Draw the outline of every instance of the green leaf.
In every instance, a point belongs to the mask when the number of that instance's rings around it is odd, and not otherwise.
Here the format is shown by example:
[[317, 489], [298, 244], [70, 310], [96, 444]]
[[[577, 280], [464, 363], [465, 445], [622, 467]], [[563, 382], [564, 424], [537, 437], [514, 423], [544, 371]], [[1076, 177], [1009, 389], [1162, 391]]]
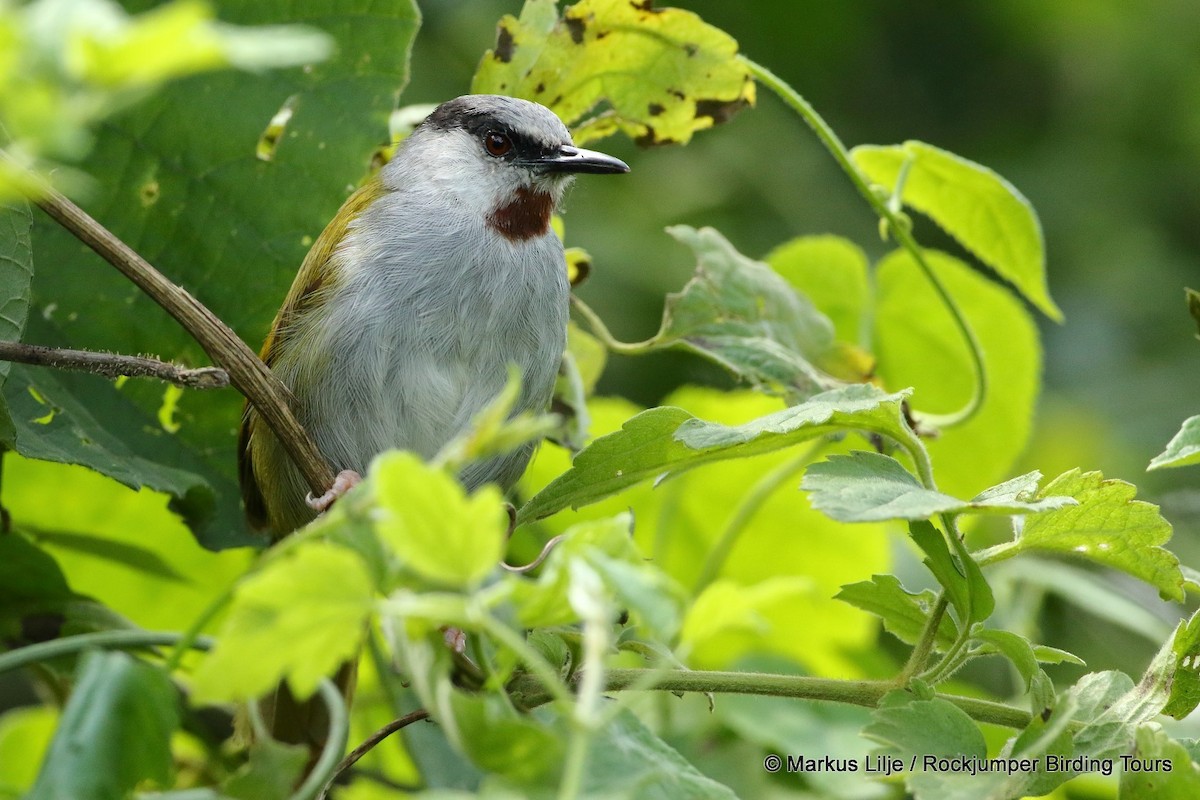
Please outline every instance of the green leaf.
[[1025, 551], [1043, 551], [1072, 555], [1124, 571], [1156, 587], [1163, 599], [1184, 600], [1183, 578], [1177, 557], [1160, 546], [1168, 541], [1171, 535], [1171, 526], [1159, 513], [1157, 506], [1133, 499], [1137, 488], [1120, 480], [1105, 480], [1100, 472], [1083, 473], [1076, 468], [1056, 478], [1043, 488], [1038, 497], [1065, 495], [1080, 501], [1078, 505], [1061, 508], [1028, 518], [1020, 536], [1009, 545], [1000, 545], [1006, 556]]
[[989, 586], [984, 578], [976, 561], [963, 548], [956, 548], [957, 552], [952, 555], [943, 535], [927, 521], [909, 522], [910, 535], [927, 556], [923, 561], [949, 595], [951, 604], [958, 613], [961, 626], [987, 619], [994, 609], [994, 599]]
[[639, 553], [634, 561], [617, 559], [595, 552], [586, 560], [612, 594], [618, 605], [646, 627], [648, 634], [658, 641], [671, 642], [679, 631], [686, 595], [682, 589], [660, 570], [645, 564]]
[[[267, 0], [249, 3], [224, 0], [215, 4], [222, 21], [242, 25], [300, 23], [323, 29], [337, 40], [334, 56], [316, 66], [253, 74], [225, 72], [193, 76], [165, 87], [135, 107], [108, 119], [97, 135], [92, 155], [80, 166], [96, 179], [84, 208], [178, 284], [186, 287], [251, 344], [261, 342], [308, 248], [363, 175], [374, 149], [388, 138], [387, 118], [408, 75], [409, 52], [419, 19], [413, 0], [345, 0], [332, 15], [326, 5]], [[111, 268], [83, 251], [78, 241], [59, 226], [41, 219], [35, 221], [34, 246], [41, 268], [34, 277], [35, 293], [47, 303], [71, 346], [148, 354], [191, 364], [208, 363], [198, 345], [152, 301]], [[241, 533], [239, 496], [235, 486], [235, 431], [242, 408], [241, 396], [231, 392], [187, 393], [179, 402], [180, 439], [221, 470], [233, 492], [219, 490], [215, 500], [224, 531], [205, 540], [211, 547], [250, 543]], [[161, 403], [162, 388], [151, 382], [129, 381], [121, 390], [151, 417]], [[255, 145], [285, 102], [292, 112], [265, 161]], [[109, 388], [100, 383], [75, 388], [79, 407], [103, 408], [96, 395]], [[253, 275], [253, 291], [246, 291], [248, 275]]]
[[971, 638], [990, 646], [996, 651], [1002, 654], [1014, 665], [1024, 681], [1026, 690], [1030, 691], [1035, 676], [1040, 670], [1032, 644], [1024, 637], [1006, 630], [979, 628], [972, 632]]
[[520, 785], [534, 785], [550, 782], [556, 767], [564, 759], [564, 743], [567, 737], [565, 730], [539, 723], [529, 715], [516, 711], [508, 700], [495, 695], [474, 695], [456, 691], [450, 697], [453, 718], [442, 722], [461, 740], [457, 743], [473, 763], [487, 773], [496, 773]]
[[37, 541], [123, 564], [133, 569], [171, 581], [188, 582], [188, 578], [176, 570], [160, 556], [150, 549], [129, 543], [100, 538], [92, 535], [59, 531], [27, 530]]
[[535, 580], [517, 576], [510, 576], [517, 617], [523, 626], [533, 628], [572, 624], [580, 621], [569, 600], [573, 564], [587, 564], [600, 579], [617, 605], [627, 611], [659, 641], [671, 641], [678, 631], [686, 598], [682, 588], [656, 565], [648, 564], [634, 543], [630, 534], [633, 521], [627, 513], [613, 518], [579, 523], [566, 531], [551, 551]]
[[[1200, 795], [1200, 769], [1185, 746], [1172, 738], [1156, 726], [1142, 725], [1136, 730], [1134, 750], [1129, 759], [1123, 759], [1124, 768], [1120, 777], [1119, 792], [1120, 800], [1190, 800]], [[1138, 769], [1131, 768], [1136, 763]]]
[[1033, 684], [1035, 695], [1032, 699], [1035, 712], [1028, 726], [1004, 745], [998, 756], [1014, 760], [1009, 762], [1012, 768], [992, 773], [987, 781], [988, 798], [1003, 798], [1045, 795], [1077, 774], [1064, 768], [1062, 760], [1075, 755], [1069, 729], [1076, 707], [1073, 698], [1059, 702], [1049, 719], [1043, 718], [1042, 710], [1052, 707], [1040, 701], [1053, 698], [1053, 687], [1044, 672], [1039, 671], [1034, 674]]
[[1184, 422], [1180, 430], [1167, 445], [1164, 451], [1152, 459], [1147, 469], [1152, 470], [1163, 468], [1189, 466], [1200, 462], [1200, 415], [1191, 417]]
[[667, 228], [669, 234], [692, 249], [699, 262], [695, 274], [681, 292], [667, 296], [661, 328], [649, 344], [654, 348], [679, 346], [700, 354], [755, 385], [800, 397], [807, 397], [832, 383], [814, 364], [833, 348], [832, 322], [769, 267], [742, 255], [719, 233], [712, 228], [694, 229], [683, 225]]
[[280, 743], [268, 737], [254, 740], [250, 748], [248, 761], [222, 784], [221, 796], [238, 800], [286, 800], [291, 796], [308, 760], [308, 751], [305, 746]]
[[[1188, 309], [1189, 314], [1200, 329], [1200, 293], [1190, 288], [1185, 288], [1185, 292]], [[1200, 338], [1200, 332], [1196, 335]]]
[[1168, 667], [1170, 694], [1162, 713], [1177, 719], [1182, 719], [1191, 713], [1200, 703], [1200, 612], [1185, 622], [1179, 624], [1170, 642], [1172, 661]]
[[520, 510], [520, 521], [540, 519], [568, 507], [577, 508], [603, 499], [640, 482], [668, 474], [677, 474], [705, 463], [767, 453], [831, 433], [856, 429], [894, 436], [908, 436], [900, 405], [907, 393], [887, 394], [865, 383], [828, 391], [799, 404], [736, 427], [702, 421], [679, 408], [661, 407], [643, 412], [625, 422], [620, 431], [599, 438], [577, 455], [571, 469], [544, 488]]
[[[957, 497], [970, 497], [1013, 474], [1013, 465], [1028, 443], [1040, 385], [1041, 353], [1036, 325], [1021, 301], [956, 258], [926, 249], [926, 259], [960, 307], [983, 349], [989, 389], [982, 409], [967, 422], [942, 431], [938, 438], [924, 442], [937, 469], [939, 490]], [[872, 349], [878, 359], [877, 374], [885, 388], [914, 387], [910, 403], [916, 413], [950, 413], [962, 407], [971, 396], [974, 369], [966, 346], [943, 301], [906, 252], [892, 252], [879, 262], [875, 275], [877, 292]]]
[[[870, 709], [835, 703], [816, 703], [793, 698], [728, 694], [720, 696], [711, 715], [746, 741], [760, 746], [770, 753], [812, 756], [816, 754], [849, 760], [860, 767], [853, 772], [834, 769], [804, 772], [805, 785], [816, 797], [843, 798], [871, 797], [871, 790], [865, 786], [862, 770], [872, 745], [859, 734], [869, 720]], [[752, 672], [786, 673], [795, 671], [795, 665], [773, 660], [757, 659], [742, 665]], [[762, 796], [745, 791], [739, 786], [742, 797]], [[703, 747], [709, 737], [701, 737], [699, 746]]]
[[[887, 631], [909, 645], [916, 645], [936, 601], [936, 594], [929, 589], [916, 594], [906, 591], [894, 575], [872, 575], [871, 580], [844, 585], [835, 598], [880, 617]], [[958, 630], [952, 617], [943, 613], [934, 645], [941, 650], [947, 649], [957, 638]]]
[[460, 483], [443, 469], [427, 465], [412, 453], [393, 451], [377, 456], [370, 468], [371, 481], [377, 502], [375, 529], [381, 540], [409, 567], [426, 579], [444, 585], [467, 588], [476, 585], [496, 567], [502, 557], [507, 519], [502, 495], [495, 486], [487, 485], [468, 496]]
[[652, 732], [631, 711], [623, 710], [615, 718], [592, 735], [585, 771], [583, 795], [595, 797], [635, 797], [653, 800], [735, 800], [734, 792], [705, 775], [668, 744]]
[[1080, 711], [1074, 717], [1086, 723], [1074, 736], [1076, 752], [1092, 756], [1112, 758], [1128, 752], [1133, 743], [1137, 727], [1161, 713], [1182, 717], [1190, 713], [1200, 701], [1200, 667], [1197, 662], [1200, 655], [1200, 611], [1178, 625], [1173, 637], [1163, 644], [1136, 685], [1126, 674], [1115, 672], [1093, 673], [1084, 676], [1068, 693], [1079, 702]]
[[214, 549], [263, 543], [248, 532], [237, 504], [238, 489], [231, 476], [222, 475], [202, 460], [193, 448], [162, 430], [153, 417], [139, 409], [107, 380], [94, 376], [14, 364], [2, 390], [16, 430], [15, 448], [21, 455], [41, 460], [87, 466], [132, 488], [146, 487], [172, 495], [172, 505], [204, 544]]
[[[810, 674], [843, 677], [870, 677], [861, 651], [872, 648], [878, 631], [873, 619], [831, 598], [840, 586], [874, 572], [891, 570], [892, 539], [884, 525], [860, 524], [849, 537], [843, 526], [812, 509], [807, 498], [789, 479], [764, 498], [748, 499], [748, 493], [778, 469], [794, 471], [805, 455], [789, 450], [779, 450], [749, 459], [726, 460], [683, 473], [655, 489], [649, 481], [577, 511], [566, 511], [517, 531], [514, 540], [520, 540], [536, 529], [539, 539], [522, 552], [521, 560], [532, 560], [547, 538], [583, 520], [607, 519], [631, 510], [637, 522], [632, 532], [640, 558], [698, 594], [703, 574], [715, 570], [715, 577], [749, 587], [780, 576], [802, 576], [810, 586], [804, 594], [757, 607], [757, 613], [769, 627], [767, 634], [717, 636], [694, 653], [690, 666], [714, 669], [736, 669], [743, 658], [764, 648], [802, 665]], [[687, 385], [669, 394], [662, 403], [683, 408], [696, 417], [735, 426], [777, 411], [778, 400], [750, 390], [721, 390]], [[541, 448], [521, 484], [526, 498], [570, 468], [569, 453], [548, 443]], [[595, 436], [617, 430], [638, 410], [625, 400], [598, 397], [590, 403]], [[740, 533], [730, 539], [726, 535], [746, 502], [754, 502], [757, 511], [740, 524]], [[829, 441], [820, 447], [836, 450], [846, 443]]]
[[[1141, 692], [1128, 675], [1115, 671], [1085, 674], [1067, 691], [1056, 713], [1066, 713], [1075, 704], [1074, 719], [1085, 725], [1074, 733], [1073, 741], [1076, 754], [1098, 758], [1112, 758], [1129, 750], [1136, 726], [1152, 718], [1167, 697], [1154, 680]], [[1158, 695], [1158, 702], [1152, 702], [1147, 706], [1141, 702], [1147, 692]]]
[[833, 456], [808, 468], [800, 487], [811, 493], [813, 506], [841, 522], [869, 522], [895, 519], [918, 520], [945, 513], [1029, 514], [1075, 504], [1070, 498], [1052, 497], [1030, 501], [1021, 498], [1035, 494], [1041, 473], [1033, 472], [983, 492], [971, 501], [962, 501], [938, 491], [927, 489], [896, 459], [879, 453], [856, 451], [849, 455]]
[[[7, 204], [0, 203], [0, 341], [17, 341], [21, 339], [29, 309], [33, 267], [31, 238], [32, 218], [28, 204], [18, 201]], [[5, 405], [0, 405], [0, 445], [12, 447], [15, 434]], [[6, 380], [9, 370], [9, 362], [0, 362], [0, 386]]]
[[778, 246], [763, 259], [799, 293], [808, 298], [831, 321], [837, 340], [854, 343], [861, 343], [868, 332], [864, 329], [865, 315], [871, 301], [867, 257], [860, 247], [847, 239], [831, 235], [798, 237]]
[[732, 581], [718, 580], [706, 587], [687, 611], [680, 637], [679, 649], [688, 663], [703, 662], [710, 658], [705, 651], [728, 647], [730, 639], [747, 641], [755, 645], [745, 649], [761, 652], [769, 647], [773, 637], [772, 626], [767, 611], [773, 607], [783, 605], [793, 608], [813, 591], [812, 582], [804, 577], [781, 576], [765, 580], [753, 586], [740, 586]]
[[139, 88], [188, 74], [228, 66], [255, 69], [299, 65], [325, 59], [332, 49], [332, 39], [316, 30], [284, 26], [244, 29], [214, 23], [211, 9], [205, 4], [176, 0], [135, 17], [127, 17], [117, 6], [95, 2], [73, 3], [75, 14], [57, 28], [74, 36], [66, 45], [78, 76], [101, 87]]
[[893, 190], [906, 163], [908, 171], [901, 196], [904, 203], [927, 215], [961, 244], [1013, 285], [1034, 305], [1054, 320], [1061, 321], [1063, 315], [1051, 298], [1046, 283], [1044, 244], [1040, 225], [1031, 204], [1017, 189], [990, 169], [949, 152], [919, 141], [909, 141], [901, 145], [855, 147], [850, 156], [873, 182]]
[[472, 83], [471, 92], [506, 94], [537, 101], [551, 108], [571, 127], [577, 144], [622, 131], [642, 144], [686, 143], [694, 133], [724, 121], [755, 100], [755, 86], [746, 67], [737, 59], [737, 43], [733, 38], [687, 11], [672, 8], [652, 9], [652, 1], [632, 3], [627, 0], [584, 0], [564, 9], [558, 20], [554, 0], [527, 0], [518, 19], [506, 15], [499, 23], [496, 46], [485, 54]]
[[58, 709], [46, 705], [12, 708], [0, 715], [0, 796], [9, 800], [24, 797], [34, 783], [52, 739], [59, 715]]
[[82, 659], [76, 684], [67, 704], [29, 800], [54, 800], [67, 797], [94, 800], [124, 800], [144, 779], [168, 786], [173, 768], [169, 742], [179, 723], [177, 692], [166, 672], [120, 652], [90, 652]]
[[1081, 658], [1067, 651], [1052, 647], [1043, 645], [1036, 645], [1033, 647], [1034, 655], [1039, 663], [1048, 664], [1058, 664], [1067, 663], [1077, 665], [1084, 665], [1085, 663]]
[[917, 699], [909, 693], [897, 690], [885, 696], [873, 714], [871, 723], [862, 730], [862, 736], [881, 744], [880, 753], [901, 759], [906, 769], [916, 763], [916, 769], [906, 773], [906, 783], [918, 798], [959, 798], [963, 787], [978, 783], [964, 771], [943, 771], [923, 768], [924, 760], [941, 756], [983, 760], [987, 754], [987, 746], [979, 726], [964, 712], [943, 698]]
[[248, 577], [236, 590], [228, 616], [220, 629], [217, 647], [200, 663], [193, 680], [193, 697], [198, 703], [256, 697], [285, 677], [293, 694], [302, 701], [313, 693], [320, 681], [356, 652], [363, 635], [363, 624], [373, 607], [372, 579], [358, 556], [348, 550], [322, 542], [304, 542], [277, 558], [266, 562], [262, 569]]
[[98, 602], [82, 600], [65, 606], [63, 631], [131, 626], [130, 619], [146, 630], [185, 630], [247, 570], [253, 555], [247, 547], [215, 553], [201, 547], [179, 518], [169, 510], [169, 496], [147, 490], [133, 491], [85, 467], [26, 459], [12, 452], [3, 459], [3, 504], [22, 529], [77, 531], [99, 539], [133, 546], [148, 551], [179, 575], [204, 577], [183, 582], [129, 567], [123, 563], [46, 542], [44, 549], [56, 560], [72, 589], [79, 594], [96, 598]]
[[[92, 599], [75, 592], [70, 588], [60, 567], [55, 559], [16, 530], [0, 536], [0, 637], [8, 648], [77, 634], [135, 627], [127, 619]], [[47, 663], [50, 669], [68, 679], [75, 662], [74, 657], [64, 657]]]

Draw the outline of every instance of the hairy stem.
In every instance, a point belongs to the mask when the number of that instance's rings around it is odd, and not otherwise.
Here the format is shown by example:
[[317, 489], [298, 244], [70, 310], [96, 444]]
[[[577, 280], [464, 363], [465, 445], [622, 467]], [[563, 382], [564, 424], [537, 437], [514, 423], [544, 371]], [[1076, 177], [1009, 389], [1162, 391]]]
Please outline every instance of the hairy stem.
[[988, 384], [982, 349], [976, 336], [959, 307], [929, 264], [922, 250], [910, 232], [909, 223], [898, 210], [891, 207], [888, 199], [875, 191], [851, 159], [849, 152], [833, 130], [807, 101], [788, 84], [765, 67], [739, 54], [739, 59], [749, 70], [753, 77], [777, 95], [805, 121], [878, 216], [887, 223], [887, 228], [900, 246], [908, 252], [932, 285], [967, 345], [975, 376], [975, 384], [971, 398], [961, 409], [946, 415], [923, 414], [923, 418], [935, 427], [948, 427], [965, 422], [977, 413], [986, 399]]
[[73, 349], [54, 348], [17, 342], [0, 342], [0, 360], [54, 368], [85, 371], [110, 378], [126, 377], [152, 377], [186, 388], [202, 389], [223, 388], [229, 385], [229, 377], [223, 369], [213, 367], [187, 368], [153, 358]]
[[[605, 690], [610, 692], [628, 689], [686, 692], [745, 694], [838, 702], [874, 708], [883, 696], [897, 688], [893, 681], [855, 681], [759, 673], [680, 670], [609, 669], [605, 676]], [[955, 705], [977, 721], [1019, 729], [1026, 727], [1031, 722], [1031, 714], [1023, 709], [998, 702], [937, 692], [937, 697]], [[509, 688], [523, 695], [525, 706], [530, 707], [547, 701], [551, 698], [540, 686], [538, 679], [529, 673], [515, 678]], [[648, 672], [654, 672], [652, 685], [646, 686], [644, 680]], [[578, 673], [572, 677], [572, 684], [577, 684], [581, 678]]]
[[171, 282], [130, 247], [59, 192], [48, 189], [45, 197], [36, 201], [42, 210], [116, 268], [177, 320], [219, 366], [226, 370], [232, 383], [251, 403], [278, 438], [301, 471], [314, 495], [323, 494], [334, 482], [334, 473], [291, 411], [291, 393], [241, 339], [206, 307], [181, 287]]
[[919, 639], [908, 660], [896, 679], [896, 683], [902, 686], [907, 684], [912, 678], [922, 670], [933, 648], [941, 622], [948, 608], [948, 594], [943, 590], [938, 596], [935, 604], [926, 622]]

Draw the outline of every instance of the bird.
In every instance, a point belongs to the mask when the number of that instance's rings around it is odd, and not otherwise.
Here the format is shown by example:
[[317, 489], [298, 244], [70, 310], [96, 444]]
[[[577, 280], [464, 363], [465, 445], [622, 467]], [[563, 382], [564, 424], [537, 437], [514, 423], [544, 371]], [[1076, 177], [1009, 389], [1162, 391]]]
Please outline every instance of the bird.
[[[576, 173], [615, 174], [630, 171], [621, 159], [575, 146], [567, 126], [547, 107], [530, 101], [497, 95], [465, 95], [440, 104], [400, 145], [393, 157], [343, 204], [308, 252], [266, 338], [260, 357], [291, 391], [294, 413], [339, 477], [331, 491], [315, 499], [278, 439], [248, 403], [239, 433], [239, 476], [246, 515], [251, 526], [275, 540], [308, 523], [359, 478], [375, 455], [390, 448], [408, 449], [427, 459], [468, 427], [473, 417], [502, 391], [514, 365], [523, 385], [512, 413], [547, 409], [565, 348], [570, 289], [562, 244], [550, 223]], [[508, 491], [528, 465], [535, 443], [466, 466], [458, 476], [469, 490], [490, 482]], [[286, 742], [305, 738], [305, 733], [272, 731]]]

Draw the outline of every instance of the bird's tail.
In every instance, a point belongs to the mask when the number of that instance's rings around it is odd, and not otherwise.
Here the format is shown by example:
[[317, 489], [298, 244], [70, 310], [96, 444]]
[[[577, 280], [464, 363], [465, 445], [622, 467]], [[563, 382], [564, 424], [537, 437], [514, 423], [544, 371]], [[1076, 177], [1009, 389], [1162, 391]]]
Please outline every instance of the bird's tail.
[[[309, 763], [305, 773], [311, 770], [329, 738], [329, 721], [326, 706], [318, 694], [299, 702], [292, 694], [285, 682], [280, 682], [273, 693], [261, 699], [259, 705], [263, 719], [272, 738], [283, 743], [304, 745], [310, 752]], [[355, 691], [357, 676], [357, 658], [340, 665], [332, 679], [349, 707]]]

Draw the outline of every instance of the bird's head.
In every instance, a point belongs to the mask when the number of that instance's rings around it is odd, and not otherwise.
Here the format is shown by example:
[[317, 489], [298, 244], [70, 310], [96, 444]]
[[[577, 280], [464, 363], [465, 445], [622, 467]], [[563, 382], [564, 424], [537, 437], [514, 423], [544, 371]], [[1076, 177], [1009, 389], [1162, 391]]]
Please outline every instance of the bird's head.
[[567, 128], [551, 110], [534, 102], [496, 95], [466, 95], [439, 105], [415, 131], [385, 170], [382, 179], [392, 188], [429, 193], [429, 200], [449, 201], [470, 213], [479, 213], [493, 230], [514, 242], [545, 234], [551, 216], [575, 173], [622, 173], [630, 170], [623, 161], [605, 154], [575, 147]]

